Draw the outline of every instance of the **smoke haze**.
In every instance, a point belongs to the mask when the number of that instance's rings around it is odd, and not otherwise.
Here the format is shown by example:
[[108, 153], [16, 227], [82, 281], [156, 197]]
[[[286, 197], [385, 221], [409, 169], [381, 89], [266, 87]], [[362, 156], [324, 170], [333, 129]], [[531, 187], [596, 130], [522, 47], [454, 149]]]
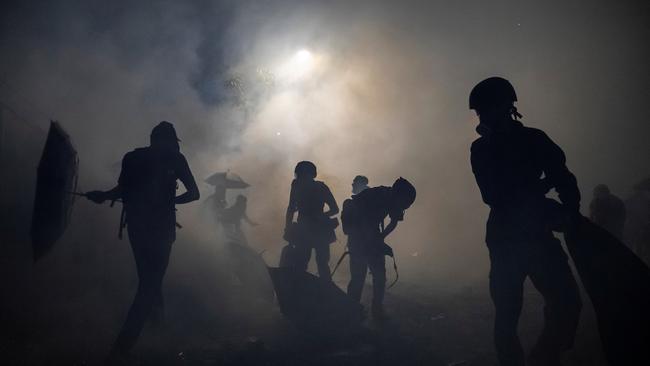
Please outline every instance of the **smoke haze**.
[[[293, 168], [299, 160], [312, 160], [340, 203], [350, 195], [352, 178], [359, 173], [369, 177], [371, 186], [389, 185], [401, 175], [411, 181], [419, 192], [415, 203], [391, 238], [404, 276], [412, 281], [437, 281], [454, 278], [453, 286], [485, 279], [489, 265], [483, 237], [488, 208], [482, 203], [469, 163], [469, 146], [476, 136], [477, 117], [468, 108], [468, 93], [479, 80], [495, 75], [508, 78], [517, 90], [524, 125], [542, 129], [564, 149], [582, 192], [584, 213], [595, 184], [606, 183], [617, 195], [626, 197], [635, 183], [649, 175], [650, 157], [646, 111], [649, 89], [650, 6], [644, 1], [485, 1], [471, 0], [436, 2], [320, 1], [192, 1], [143, 2], [111, 1], [18, 2], [7, 5], [0, 16], [0, 102], [12, 110], [2, 109], [3, 215], [18, 241], [27, 239], [35, 173], [49, 119], [59, 120], [71, 137], [80, 156], [80, 189], [110, 189], [119, 175], [118, 163], [125, 152], [148, 144], [150, 129], [163, 119], [174, 123], [197, 182], [217, 171], [231, 170], [249, 182], [249, 216], [263, 225], [246, 230], [250, 244], [258, 250], [267, 250], [269, 264], [275, 264], [283, 243], [281, 237]], [[83, 199], [77, 202], [65, 239], [47, 264], [70, 263], [72, 252], [104, 265], [109, 278], [116, 268], [125, 268], [124, 279], [134, 274], [127, 244], [114, 240], [119, 209], [95, 206]], [[215, 267], [204, 254], [212, 251], [211, 231], [198, 202], [179, 207], [179, 242], [197, 242], [172, 255], [171, 283], [195, 283], [203, 280], [182, 269], [196, 266]], [[30, 251], [22, 247], [13, 250], [15, 263], [29, 263]], [[343, 252], [346, 238], [339, 231], [332, 258]], [[201, 182], [202, 200], [212, 194], [212, 187]]]

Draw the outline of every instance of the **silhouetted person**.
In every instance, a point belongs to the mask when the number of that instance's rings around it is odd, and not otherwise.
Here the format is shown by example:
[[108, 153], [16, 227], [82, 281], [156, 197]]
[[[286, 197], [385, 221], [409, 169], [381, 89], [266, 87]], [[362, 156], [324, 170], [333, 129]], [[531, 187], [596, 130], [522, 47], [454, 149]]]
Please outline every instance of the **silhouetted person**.
[[626, 200], [627, 221], [625, 225], [626, 237], [632, 248], [637, 255], [644, 260], [646, 264], [650, 265], [650, 192], [644, 189], [635, 188], [632, 196]]
[[[152, 130], [149, 147], [139, 148], [126, 154], [123, 159], [118, 185], [109, 191], [93, 191], [86, 194], [90, 200], [99, 203], [109, 200], [122, 199], [128, 234], [136, 263], [139, 282], [137, 292], [122, 329], [111, 352], [111, 357], [121, 357], [131, 350], [150, 315], [162, 320], [163, 301], [162, 292], [162, 282], [168, 264], [171, 248], [176, 236], [176, 224], [175, 205], [187, 203], [199, 199], [199, 191], [187, 161], [180, 151], [175, 129], [170, 122], [161, 122]], [[182, 182], [187, 191], [180, 196], [176, 196], [177, 180]], [[151, 313], [155, 307], [156, 314]]]
[[517, 98], [513, 87], [506, 79], [494, 77], [480, 82], [470, 93], [469, 107], [477, 112], [480, 123], [476, 131], [481, 135], [471, 146], [472, 168], [484, 202], [490, 206], [486, 237], [491, 262], [490, 279], [490, 291], [496, 310], [494, 336], [499, 362], [504, 366], [524, 366], [524, 353], [517, 334], [518, 322], [522, 306], [524, 281], [527, 276], [544, 298], [544, 328], [529, 357], [529, 365], [560, 365], [560, 353], [572, 347], [581, 308], [581, 302], [576, 282], [568, 264], [568, 259], [558, 239], [554, 237], [546, 208], [549, 204], [545, 195], [552, 187], [557, 191], [567, 217], [579, 217], [580, 195], [574, 175], [566, 168], [564, 152], [541, 130], [525, 127], [517, 119], [520, 115], [514, 105]]
[[[407, 180], [400, 178], [390, 187], [381, 186], [365, 189], [344, 202], [342, 216], [343, 232], [348, 235], [348, 244], [350, 255], [350, 271], [351, 277], [347, 291], [349, 296], [356, 301], [360, 301], [363, 288], [368, 269], [372, 272], [373, 284], [373, 295], [371, 311], [373, 318], [380, 321], [385, 317], [383, 302], [386, 282], [385, 255], [392, 255], [392, 249], [385, 244], [385, 239], [396, 227], [399, 221], [403, 220], [405, 210], [411, 206], [416, 196], [416, 190]], [[389, 224], [384, 227], [384, 221], [387, 215], [390, 219]]]
[[[285, 228], [285, 237], [292, 237], [291, 243], [296, 247], [293, 256], [296, 267], [306, 271], [311, 256], [312, 248], [315, 252], [319, 277], [327, 281], [331, 281], [331, 275], [329, 266], [330, 252], [329, 245], [336, 241], [334, 215], [338, 214], [339, 208], [329, 188], [324, 182], [315, 180], [317, 173], [316, 166], [310, 161], [300, 161], [294, 169], [295, 179], [292, 181], [289, 202], [286, 213]], [[294, 213], [298, 213], [297, 222], [293, 223]], [[329, 210], [324, 211], [325, 204]]]
[[221, 216], [221, 223], [227, 235], [229, 235], [240, 240], [244, 243], [246, 243], [245, 237], [241, 228], [241, 222], [244, 221], [252, 226], [257, 226], [257, 223], [253, 222], [247, 215], [247, 199], [245, 195], [238, 195], [234, 204], [224, 210]]
[[623, 240], [623, 233], [626, 216], [626, 210], [625, 205], [621, 199], [611, 193], [607, 185], [599, 184], [594, 189], [592, 201], [590, 205], [590, 219], [595, 223], [607, 230], [619, 239]]
[[367, 177], [361, 175], [357, 175], [353, 180], [352, 185], [352, 194], [355, 195], [360, 193], [364, 190], [370, 187], [368, 185], [369, 182]]

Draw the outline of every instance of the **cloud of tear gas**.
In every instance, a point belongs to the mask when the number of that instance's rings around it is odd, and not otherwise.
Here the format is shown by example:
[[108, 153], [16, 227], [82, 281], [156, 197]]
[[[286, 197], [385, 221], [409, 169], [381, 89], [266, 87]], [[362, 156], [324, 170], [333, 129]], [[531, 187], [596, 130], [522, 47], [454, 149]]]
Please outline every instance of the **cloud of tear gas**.
[[[408, 259], [413, 268], [439, 268], [442, 272], [471, 268], [471, 275], [485, 276], [487, 263], [483, 240], [486, 211], [471, 174], [468, 148], [474, 137], [475, 118], [467, 108], [467, 92], [481, 79], [495, 74], [509, 78], [517, 89], [525, 124], [545, 129], [565, 150], [588, 201], [592, 186], [603, 181], [622, 195], [648, 172], [648, 146], [644, 111], [639, 108], [647, 96], [647, 9], [637, 4], [539, 4], [502, 1], [492, 5], [477, 0], [444, 3], [283, 1], [203, 1], [139, 3], [111, 2], [19, 5], [4, 14], [2, 53], [3, 78], [47, 113], [46, 117], [4, 89], [2, 98], [18, 106], [20, 112], [45, 125], [45, 117], [59, 118], [72, 136], [81, 156], [81, 184], [86, 189], [109, 186], [117, 175], [115, 166], [124, 152], [147, 143], [149, 131], [160, 119], [174, 122], [198, 181], [215, 171], [230, 169], [249, 181], [249, 215], [264, 224], [248, 232], [255, 247], [278, 251], [293, 167], [298, 160], [313, 160], [319, 168], [319, 177], [329, 185], [340, 202], [350, 194], [350, 182], [357, 173], [369, 176], [371, 185], [389, 185], [400, 175], [414, 182], [419, 197], [391, 239], [398, 255]], [[179, 218], [188, 222], [188, 229], [199, 230], [199, 210], [196, 205], [180, 208]], [[208, 185], [201, 186], [205, 197], [211, 193]], [[342, 251], [344, 239], [341, 235], [336, 251]]]

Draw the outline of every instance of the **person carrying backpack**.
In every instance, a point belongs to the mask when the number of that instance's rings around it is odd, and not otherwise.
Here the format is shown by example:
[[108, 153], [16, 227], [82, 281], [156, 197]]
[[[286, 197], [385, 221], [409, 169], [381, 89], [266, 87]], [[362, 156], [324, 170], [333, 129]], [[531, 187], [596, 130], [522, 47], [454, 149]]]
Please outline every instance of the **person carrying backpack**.
[[[349, 296], [356, 301], [360, 302], [367, 271], [371, 271], [373, 278], [373, 295], [371, 313], [374, 319], [380, 321], [385, 318], [383, 303], [386, 282], [385, 255], [392, 255], [392, 250], [385, 242], [386, 237], [397, 227], [398, 222], [404, 220], [404, 211], [412, 205], [416, 197], [416, 191], [412, 184], [400, 176], [391, 187], [382, 186], [365, 189], [344, 202], [341, 219], [343, 231], [348, 237], [348, 243], [350, 258], [350, 271], [351, 277], [347, 290]], [[390, 218], [389, 224], [384, 227], [384, 220], [386, 216]]]

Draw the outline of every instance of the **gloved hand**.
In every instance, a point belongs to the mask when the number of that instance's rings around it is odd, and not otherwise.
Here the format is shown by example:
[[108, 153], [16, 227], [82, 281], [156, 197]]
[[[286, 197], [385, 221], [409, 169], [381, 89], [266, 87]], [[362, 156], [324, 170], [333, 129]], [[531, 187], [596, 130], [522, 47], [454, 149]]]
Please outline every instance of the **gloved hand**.
[[95, 203], [100, 204], [107, 200], [106, 193], [107, 192], [100, 191], [91, 191], [86, 193], [86, 198], [91, 201]]

